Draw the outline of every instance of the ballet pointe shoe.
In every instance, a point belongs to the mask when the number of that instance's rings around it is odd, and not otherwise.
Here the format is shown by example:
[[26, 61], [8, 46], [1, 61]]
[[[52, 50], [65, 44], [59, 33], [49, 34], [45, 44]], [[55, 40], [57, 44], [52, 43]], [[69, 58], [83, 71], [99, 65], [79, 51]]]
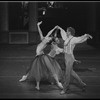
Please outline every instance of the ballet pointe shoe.
[[85, 92], [86, 91], [86, 87], [87, 85], [86, 84], [82, 86], [82, 92]]
[[57, 82], [58, 87], [62, 89], [63, 89], [63, 85], [59, 82], [58, 84]]
[[38, 90], [40, 90], [40, 87], [38, 86], [34, 87]]
[[65, 91], [62, 90], [60, 93], [61, 95], [65, 94]]
[[86, 90], [86, 86], [87, 86], [84, 82], [81, 86], [82, 92], [85, 92]]
[[23, 77], [18, 81], [21, 82], [22, 82], [26, 80], [27, 78], [26, 74], [25, 76], [24, 74]]
[[68, 94], [72, 91], [69, 89], [65, 90], [67, 91], [62, 90], [60, 93], [62, 95], [66, 93]]

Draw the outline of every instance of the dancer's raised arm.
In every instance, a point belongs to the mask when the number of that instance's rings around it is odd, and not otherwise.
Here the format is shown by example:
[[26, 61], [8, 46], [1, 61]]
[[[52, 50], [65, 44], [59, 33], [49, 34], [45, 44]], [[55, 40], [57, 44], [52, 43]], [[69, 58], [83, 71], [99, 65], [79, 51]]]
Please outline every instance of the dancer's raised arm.
[[40, 37], [41, 41], [44, 37], [43, 34], [40, 28], [40, 25], [42, 22], [43, 21], [39, 22], [38, 21], [37, 25]]
[[74, 43], [82, 43], [86, 41], [87, 39], [92, 38], [90, 39], [94, 38], [92, 36], [88, 34], [85, 34], [79, 37], [74, 37], [73, 39]]
[[64, 29], [63, 29], [59, 26], [57, 27], [61, 30], [60, 34], [61, 32], [61, 36], [63, 40], [66, 40], [67, 36], [67, 34]]
[[45, 37], [49, 37], [52, 33], [58, 26], [55, 26], [52, 30], [51, 29]]

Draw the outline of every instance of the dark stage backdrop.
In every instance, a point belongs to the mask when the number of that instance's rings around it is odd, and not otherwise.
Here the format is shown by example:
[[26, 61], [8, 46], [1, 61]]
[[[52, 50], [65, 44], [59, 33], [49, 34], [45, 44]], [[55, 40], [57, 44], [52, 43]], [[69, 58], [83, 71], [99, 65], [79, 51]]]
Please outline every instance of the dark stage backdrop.
[[[38, 21], [43, 21], [43, 25], [42, 23], [41, 28], [42, 30], [44, 35], [46, 35], [48, 31], [52, 29], [55, 25], [59, 25], [60, 26], [66, 30], [67, 27], [71, 26], [75, 28], [77, 36], [82, 35], [86, 33], [88, 33], [92, 35], [94, 37], [93, 40], [89, 40], [88, 44], [95, 46], [96, 43], [98, 47], [100, 44], [100, 10], [100, 2], [56, 2], [57, 5], [55, 5], [59, 7], [52, 8], [48, 8], [46, 4], [46, 2], [38, 2], [38, 17]], [[10, 32], [14, 31], [15, 32], [19, 32], [23, 31], [24, 32], [28, 32], [29, 30], [29, 7], [28, 3], [25, 7], [22, 3], [23, 2], [8, 2], [8, 31]], [[42, 15], [43, 11], [44, 10], [39, 10], [39, 9], [43, 7], [47, 8], [46, 9], [46, 11], [45, 15]], [[9, 38], [2, 32], [0, 37], [4, 37], [3, 39]], [[2, 7], [0, 7], [0, 18], [2, 18]], [[2, 25], [1, 22], [0, 24]]]
[[[71, 26], [75, 28], [77, 32], [77, 35], [81, 34], [85, 32], [86, 32], [87, 28], [87, 23], [88, 7], [87, 3], [83, 3], [79, 2], [80, 3], [72, 2], [65, 2], [65, 5], [63, 2], [63, 6], [67, 7], [65, 8], [67, 9], [61, 8], [63, 9], [59, 8], [58, 9], [56, 8], [47, 8], [46, 14], [44, 16], [40, 17], [41, 15], [41, 11], [38, 11], [38, 21], [43, 20], [44, 22], [42, 26], [42, 31], [43, 29], [44, 33], [45, 36], [47, 32], [56, 25], [59, 25], [65, 29], [67, 28], [65, 27]], [[9, 2], [9, 30], [12, 31], [12, 30], [15, 31], [28, 31], [28, 19], [29, 15], [28, 14], [29, 10], [27, 6], [26, 8], [23, 7], [21, 2]], [[42, 3], [38, 3], [38, 7], [40, 7], [45, 6], [45, 4], [41, 6], [40, 6], [41, 4]]]
[[[63, 8], [47, 8], [45, 15], [41, 17], [39, 17], [39, 21], [42, 20], [44, 21], [42, 22], [44, 22], [42, 26], [41, 25], [43, 32], [44, 30], [45, 36], [47, 32], [47, 31], [51, 29], [56, 25], [58, 25], [65, 29], [65, 31], [67, 27], [71, 26], [75, 28], [77, 34], [75, 35], [81, 35], [85, 33], [86, 33], [87, 29], [88, 21], [88, 4], [83, 2], [84, 3], [78, 2], [67, 2], [63, 3]], [[39, 14], [41, 14], [41, 11], [39, 11]]]
[[9, 30], [12, 31], [28, 31], [28, 20], [27, 22], [28, 14], [28, 7], [24, 7], [21, 2], [9, 2]]

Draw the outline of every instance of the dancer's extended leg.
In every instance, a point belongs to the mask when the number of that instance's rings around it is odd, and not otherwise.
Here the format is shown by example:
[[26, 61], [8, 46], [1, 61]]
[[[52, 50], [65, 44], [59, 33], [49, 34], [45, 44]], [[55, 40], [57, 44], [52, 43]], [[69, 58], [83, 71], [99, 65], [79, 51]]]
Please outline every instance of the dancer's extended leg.
[[55, 73], [54, 77], [56, 81], [58, 86], [62, 89], [63, 89], [63, 86], [61, 82], [60, 83], [56, 74]]

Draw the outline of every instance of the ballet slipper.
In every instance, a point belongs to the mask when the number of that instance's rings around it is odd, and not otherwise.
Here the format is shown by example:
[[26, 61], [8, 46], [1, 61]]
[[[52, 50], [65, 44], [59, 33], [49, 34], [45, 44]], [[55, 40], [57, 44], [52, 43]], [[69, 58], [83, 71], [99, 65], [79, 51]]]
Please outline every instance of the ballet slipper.
[[60, 93], [62, 95], [66, 93], [68, 94], [72, 91], [68, 88], [65, 92], [63, 89]]
[[81, 86], [82, 92], [85, 92], [86, 88], [87, 85], [84, 83], [82, 83]]
[[40, 88], [38, 86], [34, 87], [38, 90], [40, 90]]
[[23, 77], [18, 81], [22, 82], [26, 80], [27, 78], [26, 74], [25, 76], [24, 74]]
[[63, 87], [61, 83], [60, 82], [56, 84], [58, 84], [58, 88], [59, 86], [62, 90], [63, 88]]
[[65, 94], [65, 91], [63, 89], [60, 93], [61, 95]]

